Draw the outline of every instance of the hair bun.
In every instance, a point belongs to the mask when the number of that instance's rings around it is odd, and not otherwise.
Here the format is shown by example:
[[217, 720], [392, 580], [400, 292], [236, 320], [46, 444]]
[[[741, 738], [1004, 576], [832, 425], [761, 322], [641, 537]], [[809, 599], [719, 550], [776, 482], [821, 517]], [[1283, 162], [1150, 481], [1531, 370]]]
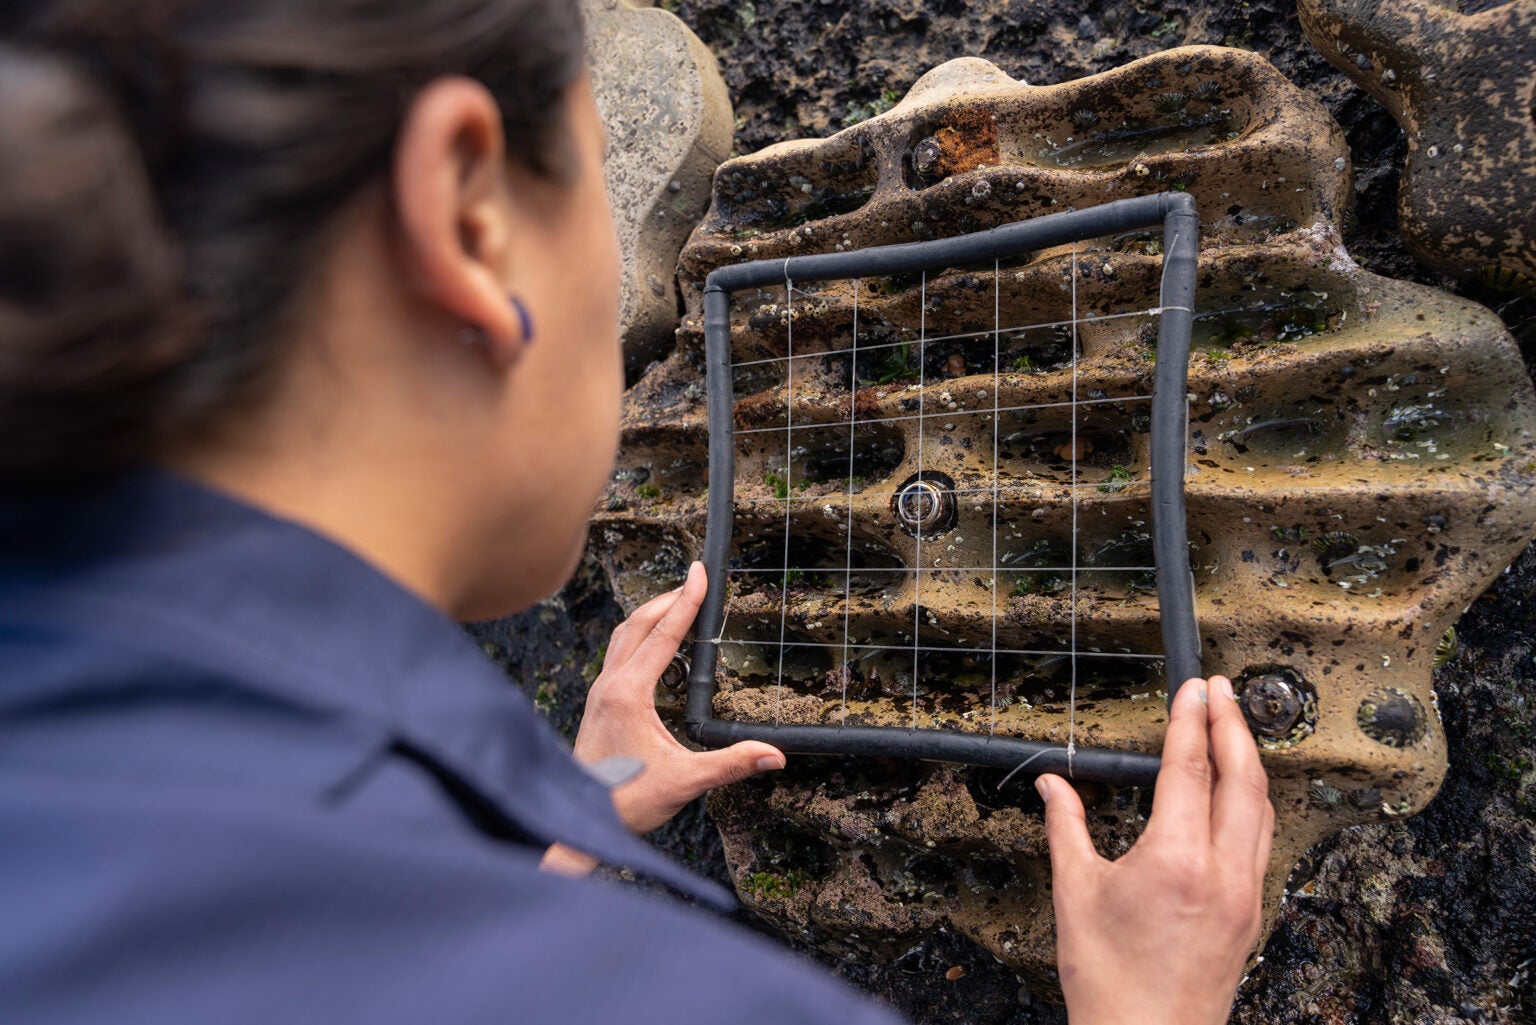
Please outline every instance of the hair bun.
[[96, 476], [145, 457], [152, 449], [158, 418], [146, 414], [165, 393], [195, 340], [184, 294], [182, 260], [153, 195], [140, 149], [112, 96], [66, 58], [0, 43], [0, 123], [5, 126], [5, 145], [0, 147], [0, 439], [0, 488], [11, 490]]

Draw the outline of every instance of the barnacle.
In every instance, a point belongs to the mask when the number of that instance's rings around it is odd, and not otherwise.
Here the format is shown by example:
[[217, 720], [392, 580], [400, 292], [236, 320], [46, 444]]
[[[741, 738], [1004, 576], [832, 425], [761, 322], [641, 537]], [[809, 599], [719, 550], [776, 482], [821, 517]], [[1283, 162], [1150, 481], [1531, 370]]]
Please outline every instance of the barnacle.
[[1316, 807], [1326, 810], [1335, 808], [1341, 803], [1343, 796], [1340, 790], [1330, 785], [1321, 779], [1315, 779], [1309, 784], [1308, 793], [1308, 800]]
[[1312, 539], [1311, 546], [1321, 565], [1326, 568], [1343, 558], [1347, 558], [1357, 553], [1361, 543], [1359, 538], [1354, 533], [1334, 530], [1322, 534]]
[[1488, 263], [1479, 268], [1476, 279], [1482, 284], [1497, 291], [1520, 295], [1529, 298], [1536, 298], [1536, 281], [1522, 273], [1494, 263]]
[[1450, 663], [1455, 657], [1459, 649], [1459, 643], [1454, 626], [1448, 628], [1438, 643], [1434, 654], [1433, 661], [1435, 668], [1442, 668]]

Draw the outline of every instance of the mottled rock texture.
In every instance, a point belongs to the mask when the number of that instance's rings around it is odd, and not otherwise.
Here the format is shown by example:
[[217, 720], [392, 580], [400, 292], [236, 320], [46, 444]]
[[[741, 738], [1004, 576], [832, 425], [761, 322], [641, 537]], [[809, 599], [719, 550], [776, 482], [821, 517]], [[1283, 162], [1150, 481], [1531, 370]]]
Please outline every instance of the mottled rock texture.
[[[1461, 652], [1435, 675], [1451, 768], [1441, 792], [1423, 813], [1405, 821], [1361, 827], [1323, 841], [1310, 851], [1291, 883], [1301, 892], [1282, 907], [1262, 964], [1240, 994], [1234, 1020], [1245, 1022], [1531, 1022], [1536, 1002], [1531, 960], [1536, 950], [1531, 894], [1536, 892], [1536, 803], [1532, 774], [1536, 560], [1527, 554], [1460, 621]], [[893, 104], [921, 74], [953, 56], [978, 55], [1037, 85], [1073, 80], [1182, 43], [1215, 43], [1255, 48], [1326, 107], [1345, 131], [1354, 167], [1355, 210], [1342, 220], [1351, 253], [1370, 270], [1442, 286], [1455, 283], [1415, 261], [1398, 237], [1395, 200], [1406, 144], [1388, 112], [1326, 63], [1301, 34], [1290, 0], [1247, 2], [1085, 3], [766, 0], [680, 0], [675, 9], [718, 54], [740, 118], [735, 146], [743, 153], [786, 138], [821, 137]], [[862, 965], [827, 957], [830, 968], [900, 1007], [917, 1022], [1001, 1025], [1064, 1021], [1064, 1014], [1020, 989], [1014, 973], [956, 933], [939, 927], [916, 949], [892, 965]], [[496, 624], [490, 644], [520, 682], [570, 724], [585, 682], [580, 670], [594, 663], [617, 612], [598, 575], [589, 573], [557, 598], [510, 624]], [[726, 878], [718, 840], [696, 806], [659, 840], [679, 856], [719, 879]], [[1457, 286], [1497, 310], [1525, 346], [1535, 310], [1527, 301], [1470, 286]]]
[[1398, 199], [1401, 238], [1424, 263], [1463, 278], [1480, 273], [1494, 282], [1511, 273], [1536, 280], [1536, 0], [1495, 3], [1440, 4], [1423, 0], [1300, 0], [1300, 20], [1308, 36], [1332, 62], [1390, 110], [1404, 129], [1408, 152]]
[[[1177, 187], [1196, 199], [1203, 226], [1191, 392], [1189, 526], [1205, 662], [1258, 689], [1282, 675], [1296, 684], [1299, 721], [1264, 738], [1279, 826], [1268, 886], [1270, 923], [1296, 857], [1329, 830], [1420, 810], [1437, 789], [1446, 763], [1430, 685], [1434, 649], [1450, 623], [1522, 547], [1536, 517], [1536, 400], [1503, 325], [1482, 307], [1360, 270], [1342, 249], [1336, 223], [1348, 200], [1348, 154], [1325, 110], [1252, 53], [1192, 46], [1148, 57], [1111, 72], [1053, 86], [1023, 86], [983, 59], [956, 59], [923, 76], [894, 108], [826, 139], [783, 143], [721, 165], [711, 208], [680, 259], [688, 309], [674, 354], [648, 371], [627, 399], [621, 473], [593, 535], [627, 607], [656, 589], [654, 551], [698, 552], [705, 504], [700, 284], [717, 265], [956, 235], [1052, 211]], [[727, 636], [716, 715], [742, 721], [939, 728], [1156, 751], [1164, 721], [1155, 668], [1111, 657], [1078, 659], [1071, 701], [1064, 658], [974, 658], [965, 649], [1053, 650], [1071, 632], [1078, 651], [1156, 652], [1158, 603], [1130, 573], [1087, 571], [1073, 599], [1045, 565], [1147, 566], [1147, 410], [1114, 397], [1148, 395], [1155, 361], [1153, 324], [1138, 316], [1085, 323], [1071, 364], [1072, 331], [1042, 329], [993, 337], [990, 326], [1069, 323], [1075, 301], [1096, 315], [1158, 305], [1158, 238], [1132, 234], [1031, 254], [993, 279], [980, 269], [802, 287], [793, 309], [780, 288], [742, 292], [733, 311], [737, 429], [736, 528]], [[846, 956], [893, 960], [943, 924], [964, 933], [1047, 992], [1054, 968], [1049, 876], [1038, 815], [985, 773], [943, 767], [820, 766], [720, 793], [713, 805], [742, 900], [796, 934]], [[893, 522], [892, 495], [916, 473], [939, 473], [959, 497], [957, 515], [922, 548]], [[1125, 851], [1138, 835], [1146, 794], [1098, 786], [1087, 795], [1103, 851]], [[841, 643], [902, 645], [919, 623], [927, 645], [955, 650], [918, 656], [855, 650], [841, 669], [825, 652]], [[850, 376], [847, 354], [855, 307], [866, 353]], [[1075, 388], [1096, 401], [1070, 429], [1065, 407]]]
[[593, 85], [608, 135], [608, 155], [605, 168], [620, 244], [623, 275], [620, 326], [631, 373], [669, 345], [680, 308], [674, 269], [678, 252], [707, 203], [712, 172], [731, 150], [732, 107], [713, 55], [687, 26], [669, 12], [629, 0], [583, 0]]

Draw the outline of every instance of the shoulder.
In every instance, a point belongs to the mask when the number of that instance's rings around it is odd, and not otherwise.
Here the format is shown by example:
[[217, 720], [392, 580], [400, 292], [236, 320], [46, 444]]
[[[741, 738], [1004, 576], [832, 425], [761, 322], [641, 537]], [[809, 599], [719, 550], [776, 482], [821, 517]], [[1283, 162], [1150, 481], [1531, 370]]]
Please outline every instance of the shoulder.
[[262, 1022], [479, 1023], [673, 1025], [729, 1019], [736, 1025], [863, 1025], [893, 1021], [862, 995], [748, 934], [682, 906], [599, 882], [566, 879], [537, 871], [537, 852], [467, 834], [454, 842], [392, 830], [346, 828], [321, 808], [179, 800], [167, 812], [163, 794], [139, 797], [58, 781], [23, 787], [8, 774], [0, 779], [0, 822], [8, 836], [0, 848], [0, 904], [7, 907], [8, 928], [0, 934], [0, 1003], [30, 1022]]

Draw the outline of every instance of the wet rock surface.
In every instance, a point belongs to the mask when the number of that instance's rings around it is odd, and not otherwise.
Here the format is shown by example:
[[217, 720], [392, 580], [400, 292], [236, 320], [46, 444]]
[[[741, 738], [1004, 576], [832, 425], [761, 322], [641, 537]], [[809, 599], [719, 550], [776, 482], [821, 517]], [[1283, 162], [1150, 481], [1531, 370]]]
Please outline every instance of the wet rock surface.
[[707, 203], [713, 169], [730, 153], [732, 124], [731, 103], [711, 52], [674, 14], [632, 0], [583, 0], [593, 88], [608, 134], [609, 152], [605, 170], [619, 239], [622, 263], [621, 334], [631, 369], [641, 366], [670, 342], [678, 307], [674, 268], [679, 250]]
[[[1206, 663], [1237, 676], [1246, 698], [1264, 677], [1294, 680], [1294, 714], [1261, 736], [1279, 822], [1267, 887], [1269, 924], [1298, 855], [1330, 830], [1419, 811], [1438, 788], [1446, 762], [1429, 683], [1435, 646], [1456, 616], [1522, 548], [1536, 518], [1536, 401], [1501, 322], [1481, 307], [1358, 269], [1339, 243], [1350, 165], [1341, 134], [1320, 105], [1247, 50], [1181, 46], [1096, 76], [1050, 86], [1021, 85], [985, 59], [955, 59], [924, 75], [894, 108], [824, 140], [789, 141], [721, 165], [710, 210], [680, 257], [687, 308], [675, 353], [649, 369], [627, 398], [619, 474], [593, 533], [625, 608], [657, 589], [655, 550], [698, 551], [704, 516], [701, 281], [716, 266], [956, 235], [1058, 210], [1177, 188], [1196, 201], [1203, 226], [1189, 377], [1188, 522], [1195, 595]], [[1123, 750], [1157, 751], [1165, 720], [1156, 664], [1158, 608], [1153, 578], [1115, 567], [1148, 567], [1148, 395], [1157, 355], [1156, 325], [1137, 313], [1159, 305], [1160, 235], [1154, 231], [1087, 240], [986, 268], [798, 285], [792, 302], [780, 285], [731, 297], [736, 408], [735, 523], [715, 714], [728, 721], [940, 729]], [[892, 961], [943, 924], [964, 933], [1046, 995], [1055, 989], [1050, 883], [1037, 815], [970, 769], [855, 765], [785, 775], [720, 794], [712, 804], [742, 901], [792, 934], [849, 958]], [[1129, 787], [1085, 787], [1101, 850], [1126, 851], [1144, 822], [1147, 795]], [[1075, 311], [1104, 316], [1063, 334]], [[1058, 567], [1082, 564], [1069, 595]], [[1077, 658], [1052, 657], [1071, 635]], [[1067, 420], [1072, 398], [1095, 400]]]
[[1399, 222], [1402, 239], [1427, 264], [1459, 276], [1529, 285], [1536, 276], [1536, 45], [1536, 0], [1451, 4], [1414, 0], [1302, 0], [1299, 6], [1302, 27], [1328, 59], [1392, 111], [1404, 130], [1408, 149], [1399, 197]]
[[[1460, 621], [1461, 648], [1435, 676], [1451, 769], [1443, 789], [1423, 813], [1405, 821], [1359, 827], [1319, 843], [1302, 859], [1261, 964], [1240, 994], [1234, 1020], [1246, 1022], [1522, 1022], [1534, 1017], [1536, 785], [1532, 762], [1536, 671], [1531, 658], [1536, 604], [1536, 559], [1527, 554]], [[1389, 115], [1332, 69], [1306, 44], [1287, 4], [1158, 5], [1154, 11], [1101, 5], [890, 3], [865, 4], [684, 2], [677, 10], [720, 54], [741, 120], [736, 144], [744, 152], [783, 138], [827, 135], [845, 118], [866, 116], [946, 57], [979, 53], [1033, 82], [1065, 81], [1180, 42], [1235, 42], [1263, 49], [1287, 76], [1323, 101], [1346, 130], [1355, 167], [1356, 217], [1345, 222], [1352, 252], [1371, 268], [1432, 283], [1447, 282], [1414, 262], [1397, 237], [1393, 204], [1404, 145]], [[893, 964], [866, 966], [827, 957], [832, 969], [900, 1007], [919, 1022], [1058, 1023], [1065, 1015], [1020, 988], [1016, 976], [967, 940], [938, 927]], [[591, 662], [617, 610], [591, 573], [555, 600], [511, 623], [496, 625], [490, 643], [532, 693], [554, 673], [557, 713], [571, 723], [583, 680], [575, 667]], [[723, 879], [723, 854], [696, 806], [659, 839], [676, 854]], [[1532, 311], [1523, 300], [1473, 288], [1463, 289], [1496, 308], [1523, 341]], [[793, 889], [793, 881], [760, 880], [765, 896]], [[1317, 793], [1318, 802], [1350, 799], [1336, 789]]]
[[1440, 793], [1423, 813], [1402, 823], [1361, 826], [1316, 846], [1292, 874], [1290, 895], [1260, 964], [1240, 995], [1235, 1020], [1242, 1023], [1335, 1022], [1409, 1023], [1528, 1022], [1536, 1019], [1536, 733], [1536, 553], [1528, 551], [1460, 620], [1460, 652], [1436, 673], [1436, 689], [1449, 743], [1450, 769]]

